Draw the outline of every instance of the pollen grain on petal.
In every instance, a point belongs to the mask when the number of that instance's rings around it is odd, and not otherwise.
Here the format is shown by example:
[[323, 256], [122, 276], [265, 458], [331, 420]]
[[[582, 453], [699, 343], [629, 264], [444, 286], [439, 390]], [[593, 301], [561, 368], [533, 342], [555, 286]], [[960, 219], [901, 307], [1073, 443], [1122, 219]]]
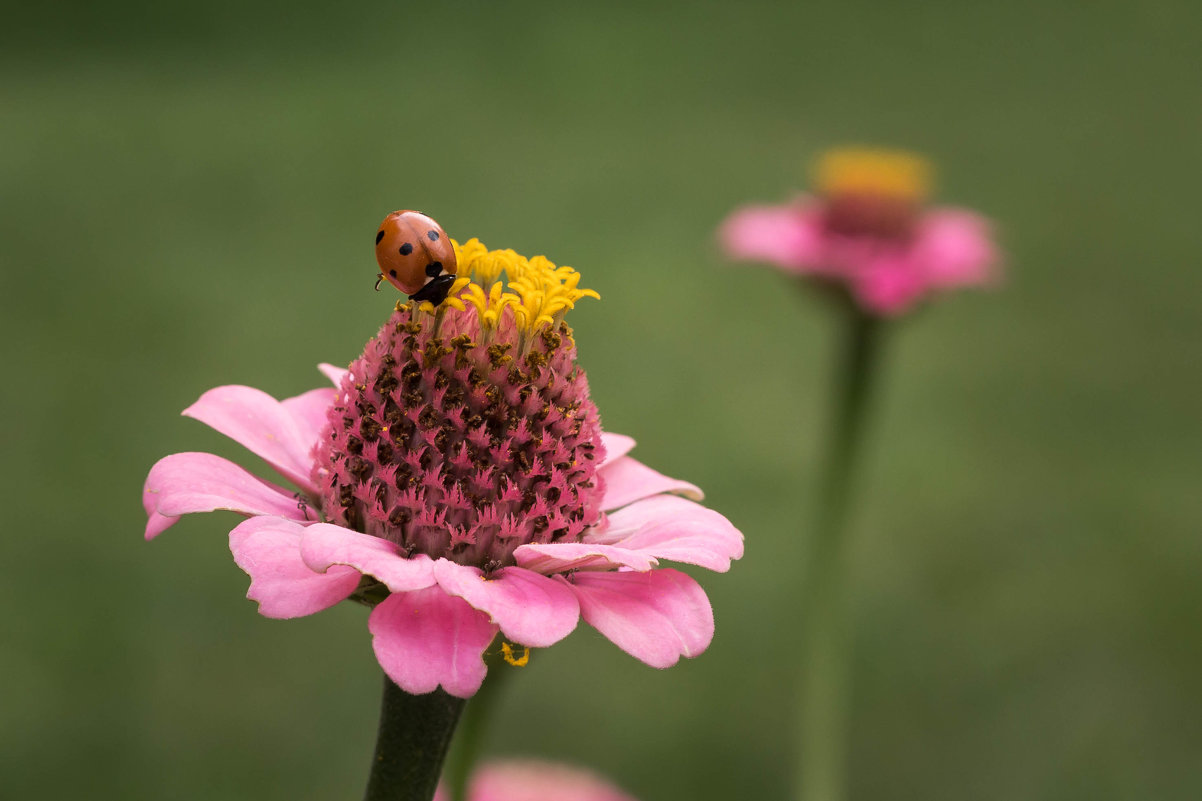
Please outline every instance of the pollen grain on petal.
[[501, 647], [503, 658], [507, 664], [516, 667], [523, 667], [528, 664], [530, 657], [530, 647], [523, 647], [521, 656], [516, 656], [516, 649], [508, 642], [502, 642]]

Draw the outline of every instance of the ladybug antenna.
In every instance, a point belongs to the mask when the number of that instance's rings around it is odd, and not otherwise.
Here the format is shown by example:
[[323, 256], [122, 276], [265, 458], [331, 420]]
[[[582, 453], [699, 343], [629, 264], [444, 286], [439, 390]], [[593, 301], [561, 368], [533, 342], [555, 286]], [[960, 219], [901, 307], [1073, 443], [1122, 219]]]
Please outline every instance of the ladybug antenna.
[[383, 273], [378, 273], [377, 278], [375, 285], [375, 291], [379, 291], [380, 287], [380, 283], [385, 279]]

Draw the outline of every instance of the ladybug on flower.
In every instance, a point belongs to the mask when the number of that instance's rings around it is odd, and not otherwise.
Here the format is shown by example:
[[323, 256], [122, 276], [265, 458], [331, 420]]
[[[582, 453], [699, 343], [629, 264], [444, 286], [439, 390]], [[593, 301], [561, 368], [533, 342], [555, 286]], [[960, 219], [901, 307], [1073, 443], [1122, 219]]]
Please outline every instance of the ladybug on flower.
[[456, 278], [457, 257], [450, 239], [438, 223], [428, 216], [414, 210], [397, 210], [385, 217], [376, 233], [375, 252], [380, 271], [376, 285], [378, 290], [380, 281], [385, 280], [417, 302], [428, 301], [435, 306], [440, 305], [447, 295]]

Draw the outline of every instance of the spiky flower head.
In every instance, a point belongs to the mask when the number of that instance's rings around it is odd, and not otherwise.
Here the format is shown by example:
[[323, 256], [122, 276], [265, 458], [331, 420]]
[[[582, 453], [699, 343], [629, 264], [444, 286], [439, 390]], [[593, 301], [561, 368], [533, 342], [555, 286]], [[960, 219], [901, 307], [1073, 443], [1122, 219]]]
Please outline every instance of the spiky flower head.
[[513, 549], [528, 543], [576, 542], [599, 519], [602, 490], [597, 468], [602, 452], [599, 418], [564, 315], [581, 297], [599, 297], [595, 291], [579, 288], [580, 273], [539, 256], [528, 259], [510, 250], [489, 250], [476, 239], [455, 246], [460, 275], [443, 304], [402, 303], [350, 369], [328, 414], [328, 432], [319, 445], [313, 479], [320, 490], [326, 520], [395, 542], [408, 555], [422, 554], [492, 571], [513, 564]]
[[143, 489], [148, 540], [170, 527], [183, 514], [229, 509], [247, 517], [229, 533], [234, 560], [251, 576], [249, 595], [267, 617], [287, 618], [313, 614], [350, 598], [373, 607], [367, 621], [376, 657], [389, 678], [410, 695], [442, 689], [464, 699], [478, 690], [488, 670], [484, 655], [500, 634], [500, 654], [509, 665], [525, 665], [532, 648], [547, 648], [567, 636], [582, 619], [624, 650], [653, 667], [664, 668], [706, 649], [714, 633], [713, 613], [703, 590], [690, 576], [659, 564], [666, 559], [724, 572], [743, 552], [743, 537], [722, 515], [701, 506], [698, 487], [656, 472], [629, 455], [633, 439], [601, 429], [564, 315], [583, 297], [597, 297], [572, 269], [507, 251], [491, 251], [474, 239], [456, 248], [458, 270], [443, 303], [402, 303], [350, 369], [322, 368], [339, 389], [321, 388], [281, 401], [248, 386], [222, 386], [208, 391], [185, 411], [261, 455], [297, 492], [257, 478], [231, 462], [207, 453], [176, 453], [155, 463]]
[[828, 151], [819, 158], [815, 170], [815, 184], [818, 191], [826, 200], [825, 223], [830, 232], [837, 235], [875, 237], [883, 239], [905, 240], [913, 234], [922, 206], [930, 192], [932, 171], [929, 162], [920, 156], [903, 151], [860, 148], [846, 148]]
[[723, 222], [719, 234], [723, 248], [733, 259], [766, 262], [802, 279], [843, 304], [849, 301], [872, 316], [898, 316], [916, 307], [923, 299], [940, 290], [992, 283], [998, 276], [999, 255], [988, 220], [969, 209], [928, 206], [932, 182], [932, 165], [921, 156], [905, 151], [854, 147], [828, 151], [817, 160], [813, 173], [814, 195], [799, 195], [788, 204], [748, 206], [735, 211]]

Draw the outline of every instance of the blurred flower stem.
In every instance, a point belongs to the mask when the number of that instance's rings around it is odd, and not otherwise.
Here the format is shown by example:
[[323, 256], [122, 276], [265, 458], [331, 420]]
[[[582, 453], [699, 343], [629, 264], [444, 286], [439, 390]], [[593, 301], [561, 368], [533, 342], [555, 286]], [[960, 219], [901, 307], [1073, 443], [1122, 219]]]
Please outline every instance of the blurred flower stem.
[[820, 488], [816, 524], [811, 533], [803, 587], [803, 659], [801, 663], [798, 801], [843, 801], [845, 793], [845, 750], [847, 722], [850, 589], [846, 536], [849, 505], [882, 335], [883, 321], [849, 302], [841, 310], [842, 327], [835, 367], [833, 404]]
[[385, 677], [378, 736], [367, 789], [364, 801], [431, 801], [435, 795], [443, 763], [452, 737], [466, 701], [438, 689], [428, 694], [412, 695], [399, 688], [391, 679]]

